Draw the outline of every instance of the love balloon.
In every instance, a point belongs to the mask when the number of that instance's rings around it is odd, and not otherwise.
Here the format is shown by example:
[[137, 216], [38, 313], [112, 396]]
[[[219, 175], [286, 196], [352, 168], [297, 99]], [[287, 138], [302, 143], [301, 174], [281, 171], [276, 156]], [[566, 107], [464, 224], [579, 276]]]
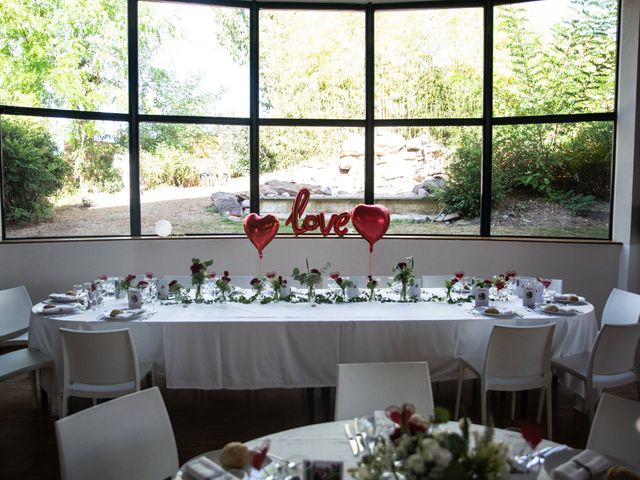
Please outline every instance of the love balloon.
[[256, 248], [261, 259], [263, 258], [263, 250], [277, 234], [279, 227], [279, 220], [274, 214], [268, 214], [261, 216], [255, 213], [251, 213], [244, 218], [243, 225], [246, 235]]
[[370, 253], [372, 253], [374, 244], [385, 235], [388, 229], [390, 222], [390, 215], [388, 209], [381, 205], [368, 205], [360, 204], [355, 207], [351, 214], [351, 220], [354, 227], [363, 238], [368, 241]]

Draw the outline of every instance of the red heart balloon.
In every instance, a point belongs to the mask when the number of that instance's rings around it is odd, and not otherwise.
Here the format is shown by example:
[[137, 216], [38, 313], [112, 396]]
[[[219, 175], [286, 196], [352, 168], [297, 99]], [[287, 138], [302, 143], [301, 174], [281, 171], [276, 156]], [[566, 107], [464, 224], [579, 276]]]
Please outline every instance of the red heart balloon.
[[279, 227], [279, 220], [274, 214], [268, 214], [261, 216], [255, 213], [251, 213], [244, 218], [243, 224], [244, 230], [247, 236], [259, 252], [259, 257], [263, 258], [263, 250], [275, 236], [277, 234]]
[[356, 206], [353, 210], [351, 216], [352, 223], [354, 227], [363, 238], [369, 242], [369, 250], [373, 253], [373, 244], [382, 238], [388, 229], [390, 222], [390, 215], [388, 209], [381, 205], [366, 205], [362, 204]]

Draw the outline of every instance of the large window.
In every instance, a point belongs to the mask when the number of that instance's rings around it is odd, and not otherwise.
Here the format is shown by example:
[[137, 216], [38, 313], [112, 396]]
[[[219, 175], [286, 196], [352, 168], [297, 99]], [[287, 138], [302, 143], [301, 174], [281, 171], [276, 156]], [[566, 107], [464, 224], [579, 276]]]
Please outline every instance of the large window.
[[6, 239], [62, 237], [153, 235], [156, 221], [167, 218], [178, 234], [192, 235], [242, 233], [242, 217], [251, 211], [287, 217], [299, 188], [312, 190], [307, 212], [344, 212], [363, 202], [387, 205], [393, 218], [389, 234], [610, 238], [611, 191], [614, 154], [618, 0], [486, 0], [415, 4], [331, 4], [230, 1], [218, 2], [111, 0], [84, 2], [79, 0], [3, 1], [0, 9], [0, 112], [3, 231]]

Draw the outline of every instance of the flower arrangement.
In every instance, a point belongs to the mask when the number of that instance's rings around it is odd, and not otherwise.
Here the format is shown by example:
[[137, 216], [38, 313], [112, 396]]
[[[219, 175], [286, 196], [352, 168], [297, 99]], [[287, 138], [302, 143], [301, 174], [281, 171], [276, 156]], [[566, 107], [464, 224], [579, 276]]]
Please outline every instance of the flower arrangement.
[[420, 415], [415, 414], [415, 407], [411, 404], [405, 404], [401, 407], [387, 407], [386, 414], [396, 425], [396, 429], [389, 436], [389, 441], [378, 443], [372, 455], [365, 455], [356, 468], [349, 469], [349, 473], [357, 480], [368, 480], [384, 478], [404, 478], [408, 480], [427, 479], [479, 479], [496, 480], [507, 478], [509, 474], [508, 449], [506, 445], [493, 442], [493, 428], [488, 426], [482, 434], [470, 432], [470, 422], [466, 417], [460, 421], [461, 433], [457, 433], [430, 429], [430, 422]]
[[287, 280], [280, 275], [275, 272], [267, 272], [265, 276], [266, 282], [270, 283], [271, 287], [273, 291], [274, 300], [278, 301], [280, 298], [281, 290], [287, 286]]
[[330, 266], [329, 262], [321, 269], [314, 268], [310, 269], [308, 260], [306, 260], [306, 265], [307, 271], [305, 272], [300, 271], [297, 267], [293, 268], [292, 277], [308, 289], [307, 296], [309, 302], [313, 302], [315, 295], [315, 288], [321, 284], [323, 274]]
[[126, 292], [131, 286], [137, 275], [129, 274], [118, 284], [117, 289], [118, 291], [122, 292]]
[[378, 281], [375, 279], [370, 275], [367, 278], [367, 284], [366, 286], [369, 292], [368, 297], [369, 301], [373, 301], [375, 298], [375, 289], [376, 289], [378, 285]]
[[413, 274], [413, 270], [414, 264], [413, 257], [407, 257], [405, 262], [400, 262], [393, 267], [394, 277], [393, 275], [393, 280], [401, 283], [401, 287], [400, 296], [401, 301], [407, 301], [407, 287], [413, 285], [415, 282], [415, 278]]
[[226, 295], [231, 291], [231, 287], [230, 283], [231, 281], [229, 271], [225, 270], [222, 276], [217, 279], [215, 283], [216, 288], [220, 291], [219, 300], [223, 303], [226, 299]]
[[254, 299], [260, 296], [260, 294], [264, 291], [265, 285], [259, 278], [254, 277], [250, 282], [250, 285], [252, 289], [255, 293], [254, 295]]
[[341, 297], [339, 297], [339, 301], [343, 302], [347, 300], [346, 293], [347, 289], [354, 288], [355, 286], [354, 282], [348, 278], [342, 278], [339, 272], [333, 272], [329, 275], [335, 282], [341, 290]]
[[182, 300], [184, 286], [177, 281], [178, 280], [172, 280], [168, 285], [168, 292], [174, 295], [174, 297], [178, 300]]
[[192, 284], [196, 288], [195, 297], [195, 302], [201, 302], [202, 298], [201, 289], [204, 282], [208, 275], [207, 267], [211, 266], [213, 264], [213, 260], [209, 260], [201, 262], [199, 258], [192, 258], [192, 264], [190, 267], [191, 272]]
[[446, 299], [448, 303], [453, 303], [452, 294], [453, 287], [458, 283], [459, 279], [455, 276], [451, 278], [446, 280], [445, 281]]

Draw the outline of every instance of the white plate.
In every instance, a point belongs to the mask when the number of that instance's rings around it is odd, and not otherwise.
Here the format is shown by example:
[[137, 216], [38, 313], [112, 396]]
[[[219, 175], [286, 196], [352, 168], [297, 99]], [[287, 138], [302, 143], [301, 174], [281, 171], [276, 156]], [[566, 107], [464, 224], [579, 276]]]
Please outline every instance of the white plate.
[[52, 303], [66, 303], [77, 302], [79, 298], [75, 295], [71, 295], [56, 293], [52, 293], [48, 296]]
[[549, 315], [560, 316], [573, 316], [577, 314], [579, 312], [577, 312], [573, 309], [568, 309], [561, 307], [558, 308], [560, 309], [556, 312], [550, 312], [546, 311], [543, 307], [536, 307], [535, 309], [537, 312]]
[[[260, 478], [265, 478], [276, 473], [275, 470], [276, 465], [273, 460], [281, 460], [267, 453], [266, 459], [260, 472]], [[252, 469], [250, 462], [242, 469], [224, 469], [228, 472], [240, 479], [246, 478], [251, 475]], [[205, 456], [220, 466], [219, 457], [222, 449], [211, 451], [206, 453]], [[181, 468], [175, 478], [175, 480], [193, 480], [192, 476], [184, 472]]]
[[[568, 448], [568, 449], [558, 451], [553, 453], [546, 457], [543, 464], [543, 468], [548, 478], [552, 479], [553, 477], [552, 473], [554, 469], [565, 463], [583, 451], [584, 450]], [[612, 466], [618, 465], [623, 466], [635, 473], [638, 473], [633, 467], [622, 461], [606, 455], [602, 455], [611, 461]], [[602, 479], [606, 478], [606, 470], [604, 473], [594, 478], [597, 479]]]
[[66, 314], [74, 312], [77, 310], [77, 305], [63, 304], [53, 306], [55, 307], [45, 309], [44, 307], [47, 303], [41, 303], [36, 308], [36, 312], [40, 314], [48, 315], [53, 314]]
[[[126, 309], [121, 309], [123, 313], [113, 318], [110, 314], [112, 310], [106, 311], [102, 313], [100, 318], [106, 320], [123, 321], [134, 320], [147, 313], [147, 309], [136, 309], [132, 310]], [[131, 314], [135, 311], [136, 313]]]
[[[488, 313], [487, 314], [486, 309], [492, 307], [477, 307], [477, 309], [481, 314], [489, 317], [498, 318], [511, 318], [515, 315], [515, 311], [511, 310], [507, 310], [498, 308], [499, 313]], [[494, 307], [492, 308], [496, 308], [498, 307]]]

